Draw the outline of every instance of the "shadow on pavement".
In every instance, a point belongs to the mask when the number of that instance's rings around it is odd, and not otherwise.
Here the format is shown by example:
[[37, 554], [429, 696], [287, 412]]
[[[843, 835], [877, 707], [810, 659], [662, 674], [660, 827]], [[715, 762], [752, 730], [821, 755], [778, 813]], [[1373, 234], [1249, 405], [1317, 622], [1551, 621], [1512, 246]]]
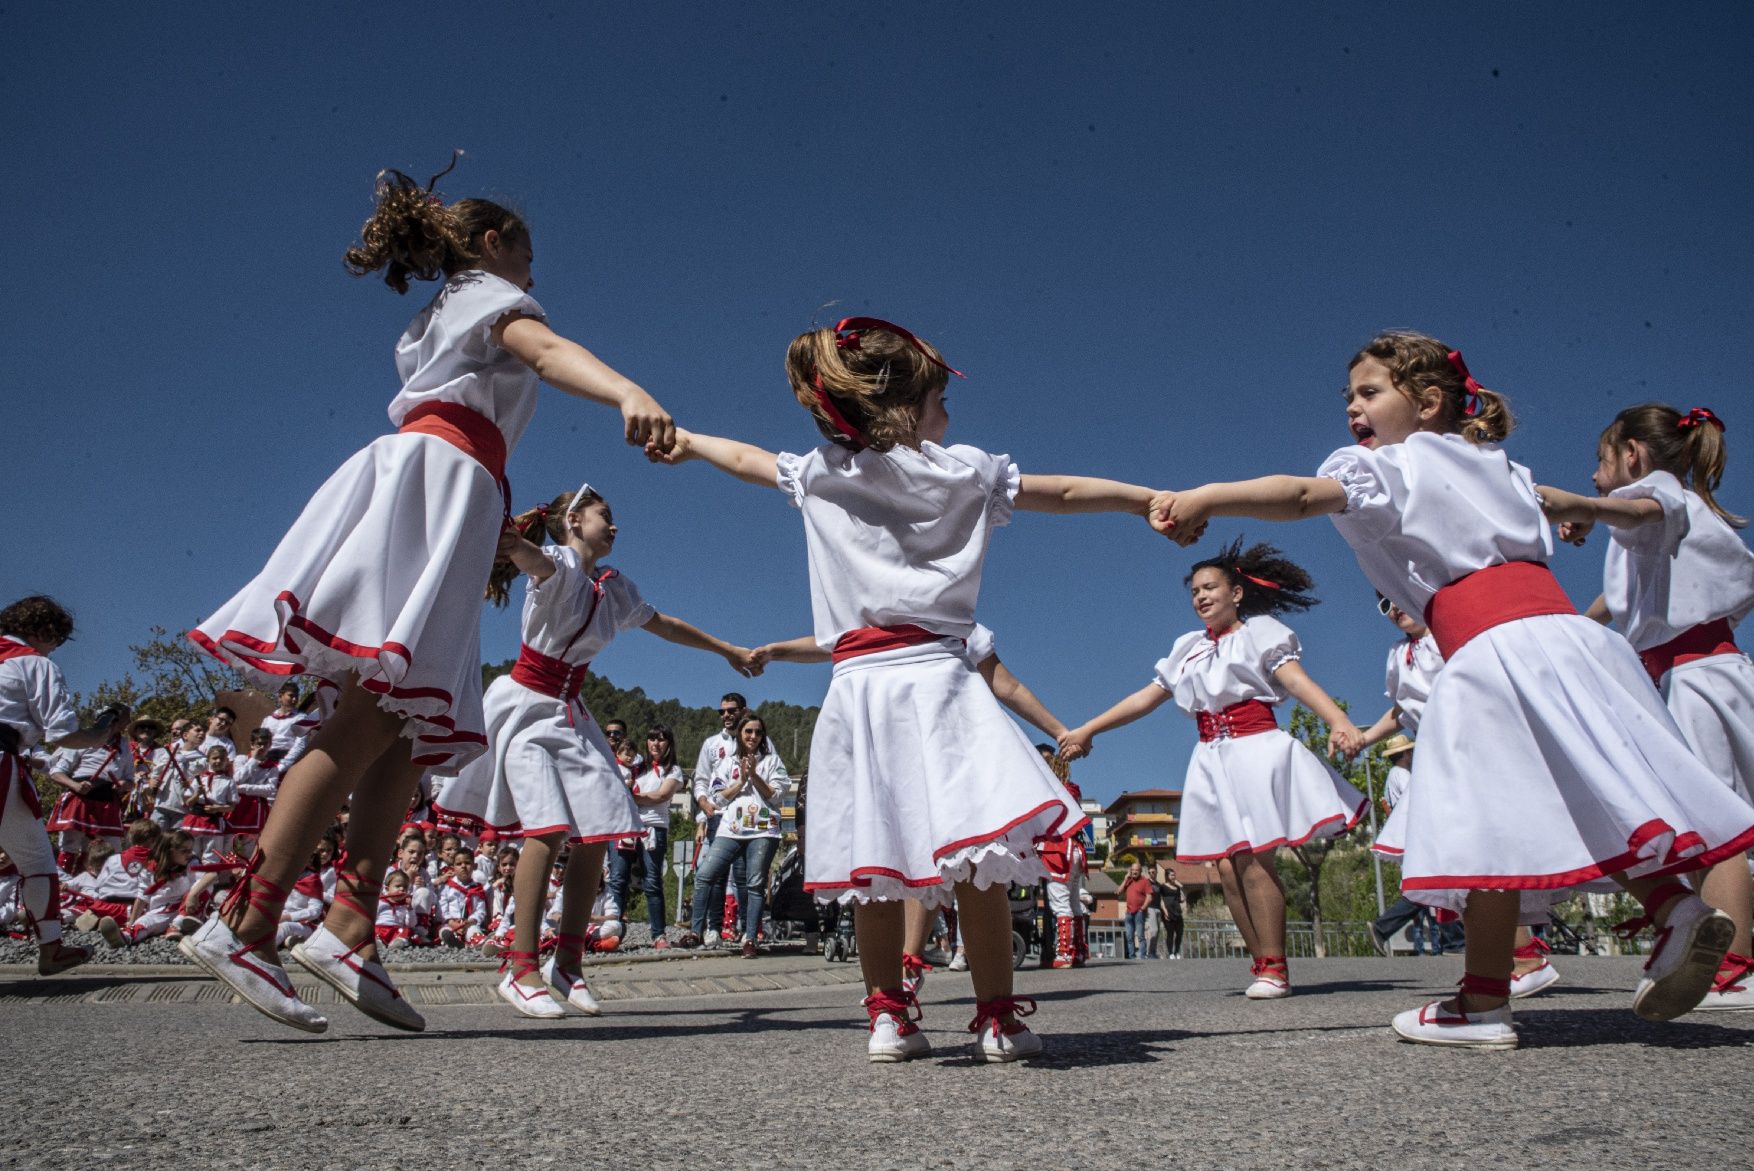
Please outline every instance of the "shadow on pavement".
[[94, 993], [115, 987], [183, 983], [200, 977], [176, 975], [108, 976], [75, 975], [31, 978], [0, 983], [0, 1000], [15, 998], [21, 999], [37, 997]]
[[1754, 1046], [1754, 1032], [1705, 1022], [1697, 1016], [1674, 1022], [1649, 1022], [1634, 1015], [1629, 1007], [1609, 1008], [1562, 1009], [1556, 1000], [1552, 1010], [1532, 1010], [1519, 1004], [1514, 1011], [1524, 1048], [1556, 1048], [1631, 1044], [1664, 1049], [1698, 1049], [1743, 1048]]

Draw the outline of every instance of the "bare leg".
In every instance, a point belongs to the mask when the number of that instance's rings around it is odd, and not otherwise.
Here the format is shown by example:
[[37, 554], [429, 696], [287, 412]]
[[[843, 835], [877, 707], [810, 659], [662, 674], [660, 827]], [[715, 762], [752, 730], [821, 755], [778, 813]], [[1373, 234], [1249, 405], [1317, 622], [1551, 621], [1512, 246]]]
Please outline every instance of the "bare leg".
[[[563, 881], [563, 903], [558, 932], [582, 937], [589, 923], [590, 912], [597, 894], [607, 847], [606, 841], [586, 844], [575, 844], [571, 849]], [[582, 978], [582, 956], [563, 947], [556, 950], [556, 964], [560, 971], [576, 980]], [[572, 955], [572, 962], [562, 963], [561, 955]]]
[[865, 902], [856, 905], [854, 913], [860, 963], [868, 995], [899, 990], [902, 986], [901, 958], [905, 933], [905, 912], [902, 904], [895, 902]]
[[1232, 858], [1227, 857], [1219, 860], [1218, 869], [1226, 905], [1251, 957], [1257, 957], [1262, 954], [1260, 940], [1253, 923], [1238, 873], [1238, 868]]
[[[1529, 957], [1517, 956], [1514, 961], [1513, 976], [1519, 977], [1541, 966], [1544, 960], [1540, 955]], [[1533, 938], [1532, 933], [1528, 927], [1520, 924], [1516, 927], [1513, 944], [1514, 949], [1520, 950], [1529, 946]]]
[[904, 954], [920, 956], [924, 951], [930, 939], [930, 930], [936, 916], [917, 901], [907, 900], [904, 904]]
[[1257, 950], [1253, 953], [1257, 959], [1267, 956], [1283, 957], [1285, 953], [1286, 925], [1284, 892], [1279, 879], [1272, 851], [1255, 854], [1239, 854], [1235, 856], [1237, 876], [1254, 934]]
[[1694, 885], [1706, 903], [1730, 916], [1736, 924], [1736, 935], [1730, 949], [1734, 953], [1746, 956], [1754, 953], [1754, 943], [1750, 931], [1751, 916], [1754, 912], [1754, 887], [1745, 856], [1738, 854], [1718, 863], [1705, 872], [1702, 879], [1696, 875]]
[[[348, 945], [364, 943], [360, 956], [374, 958], [377, 948], [374, 929], [378, 888], [392, 859], [397, 835], [423, 769], [410, 761], [412, 742], [398, 738], [369, 766], [359, 780], [351, 802], [345, 840], [346, 862], [338, 877], [364, 911], [357, 910], [338, 897], [325, 917], [325, 927]], [[357, 885], [348, 881], [349, 874], [359, 876]]]
[[1011, 914], [1007, 886], [997, 883], [984, 889], [977, 889], [971, 882], [956, 885], [956, 896], [966, 955], [977, 1002], [1011, 997], [1013, 985]]
[[[1466, 937], [1464, 969], [1467, 974], [1497, 981], [1509, 979], [1513, 968], [1513, 952], [1522, 896], [1516, 891], [1475, 890], [1469, 893], [1463, 915]], [[1504, 996], [1485, 996], [1471, 992], [1458, 993], [1452, 1002], [1460, 1010], [1475, 1013], [1504, 1006], [1509, 999]]]
[[[514, 896], [516, 903], [513, 928], [513, 950], [533, 957], [538, 953], [541, 927], [546, 909], [548, 876], [564, 840], [564, 831], [524, 839], [514, 879]], [[532, 988], [546, 987], [540, 971], [533, 967], [518, 976], [518, 982]], [[563, 906], [563, 911], [569, 911], [571, 907]]]

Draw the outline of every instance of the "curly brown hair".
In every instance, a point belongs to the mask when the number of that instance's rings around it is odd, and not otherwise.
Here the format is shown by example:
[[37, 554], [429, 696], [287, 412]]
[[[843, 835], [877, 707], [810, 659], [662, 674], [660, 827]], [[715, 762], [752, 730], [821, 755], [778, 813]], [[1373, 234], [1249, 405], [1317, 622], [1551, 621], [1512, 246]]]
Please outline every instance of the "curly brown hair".
[[[786, 373], [795, 397], [812, 414], [825, 438], [849, 447], [887, 451], [898, 445], [918, 447], [917, 422], [919, 404], [934, 390], [943, 391], [950, 372], [938, 350], [926, 341], [877, 326], [859, 328], [811, 330], [792, 340], [786, 358]], [[858, 434], [849, 436], [823, 404], [824, 395]], [[855, 318], [842, 323], [844, 327], [861, 321]]]
[[[575, 493], [569, 491], [512, 518], [511, 525], [524, 539], [540, 545], [546, 540], [562, 545], [567, 539], [566, 517]], [[487, 584], [485, 597], [497, 607], [504, 607], [509, 601], [511, 584], [521, 572], [510, 558], [496, 558]], [[577, 511], [604, 500], [594, 489], [587, 489], [580, 495]]]
[[74, 633], [74, 619], [70, 612], [52, 598], [44, 595], [33, 595], [17, 600], [0, 611], [0, 635], [22, 636], [28, 639], [65, 643]]
[[1243, 595], [1237, 609], [1240, 617], [1305, 611], [1320, 602], [1313, 594], [1314, 582], [1308, 572], [1284, 556], [1276, 547], [1262, 542], [1244, 549], [1240, 535], [1214, 557], [1195, 564], [1184, 579], [1184, 585], [1190, 585], [1194, 574], [1203, 569], [1212, 569], [1222, 573], [1230, 585], [1242, 587]]
[[1381, 332], [1355, 354], [1348, 364], [1348, 371], [1367, 358], [1375, 358], [1388, 368], [1395, 386], [1417, 405], [1429, 393], [1438, 393], [1443, 400], [1443, 427], [1476, 443], [1503, 441], [1516, 425], [1506, 398], [1475, 383], [1478, 406], [1475, 415], [1466, 415], [1465, 406], [1469, 388], [1459, 353], [1439, 340], [1417, 332], [1396, 330]]
[[375, 182], [375, 210], [361, 228], [361, 243], [348, 249], [343, 260], [349, 272], [360, 277], [385, 268], [385, 283], [399, 294], [406, 293], [411, 278], [426, 281], [449, 275], [475, 265], [480, 260], [480, 243], [487, 230], [497, 231], [509, 241], [526, 242], [531, 238], [523, 217], [495, 202], [467, 197], [447, 206], [432, 190], [433, 184], [453, 167], [462, 152], [456, 152], [449, 166], [422, 186], [400, 170], [380, 170]]

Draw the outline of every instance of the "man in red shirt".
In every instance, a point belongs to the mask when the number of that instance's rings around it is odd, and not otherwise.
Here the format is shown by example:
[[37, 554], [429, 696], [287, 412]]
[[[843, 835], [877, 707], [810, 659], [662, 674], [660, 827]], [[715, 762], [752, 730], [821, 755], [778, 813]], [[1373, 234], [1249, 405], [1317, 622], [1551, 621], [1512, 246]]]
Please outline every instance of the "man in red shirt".
[[1130, 865], [1127, 876], [1123, 881], [1119, 892], [1125, 906], [1124, 934], [1123, 938], [1126, 958], [1141, 958], [1144, 954], [1144, 942], [1147, 908], [1154, 892], [1153, 884], [1144, 874], [1140, 863], [1136, 861]]

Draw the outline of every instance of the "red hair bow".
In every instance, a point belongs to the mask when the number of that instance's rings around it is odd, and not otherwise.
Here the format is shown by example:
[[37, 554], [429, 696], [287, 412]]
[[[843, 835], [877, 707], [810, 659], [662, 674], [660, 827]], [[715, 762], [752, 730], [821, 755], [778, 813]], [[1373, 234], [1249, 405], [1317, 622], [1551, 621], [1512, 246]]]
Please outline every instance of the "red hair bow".
[[1283, 588], [1279, 584], [1244, 572], [1239, 566], [1232, 566], [1235, 571], [1248, 581], [1263, 588], [1276, 591]]
[[1478, 416], [1480, 408], [1479, 394], [1484, 388], [1471, 374], [1459, 350], [1452, 350], [1447, 353], [1447, 359], [1462, 378], [1466, 389], [1463, 414], [1468, 417]]
[[1721, 432], [1726, 429], [1724, 422], [1708, 408], [1700, 407], [1694, 407], [1677, 421], [1677, 429], [1686, 430], [1708, 423], [1716, 426]]
[[[863, 333], [870, 329], [881, 329], [892, 333], [905, 340], [932, 363], [949, 373], [961, 378], [967, 376], [931, 354], [912, 332], [891, 322], [871, 317], [849, 317], [841, 320], [834, 328], [837, 349], [861, 350]], [[869, 446], [869, 437], [842, 414], [824, 388], [819, 372], [815, 379], [815, 395], [830, 423], [856, 452]]]

